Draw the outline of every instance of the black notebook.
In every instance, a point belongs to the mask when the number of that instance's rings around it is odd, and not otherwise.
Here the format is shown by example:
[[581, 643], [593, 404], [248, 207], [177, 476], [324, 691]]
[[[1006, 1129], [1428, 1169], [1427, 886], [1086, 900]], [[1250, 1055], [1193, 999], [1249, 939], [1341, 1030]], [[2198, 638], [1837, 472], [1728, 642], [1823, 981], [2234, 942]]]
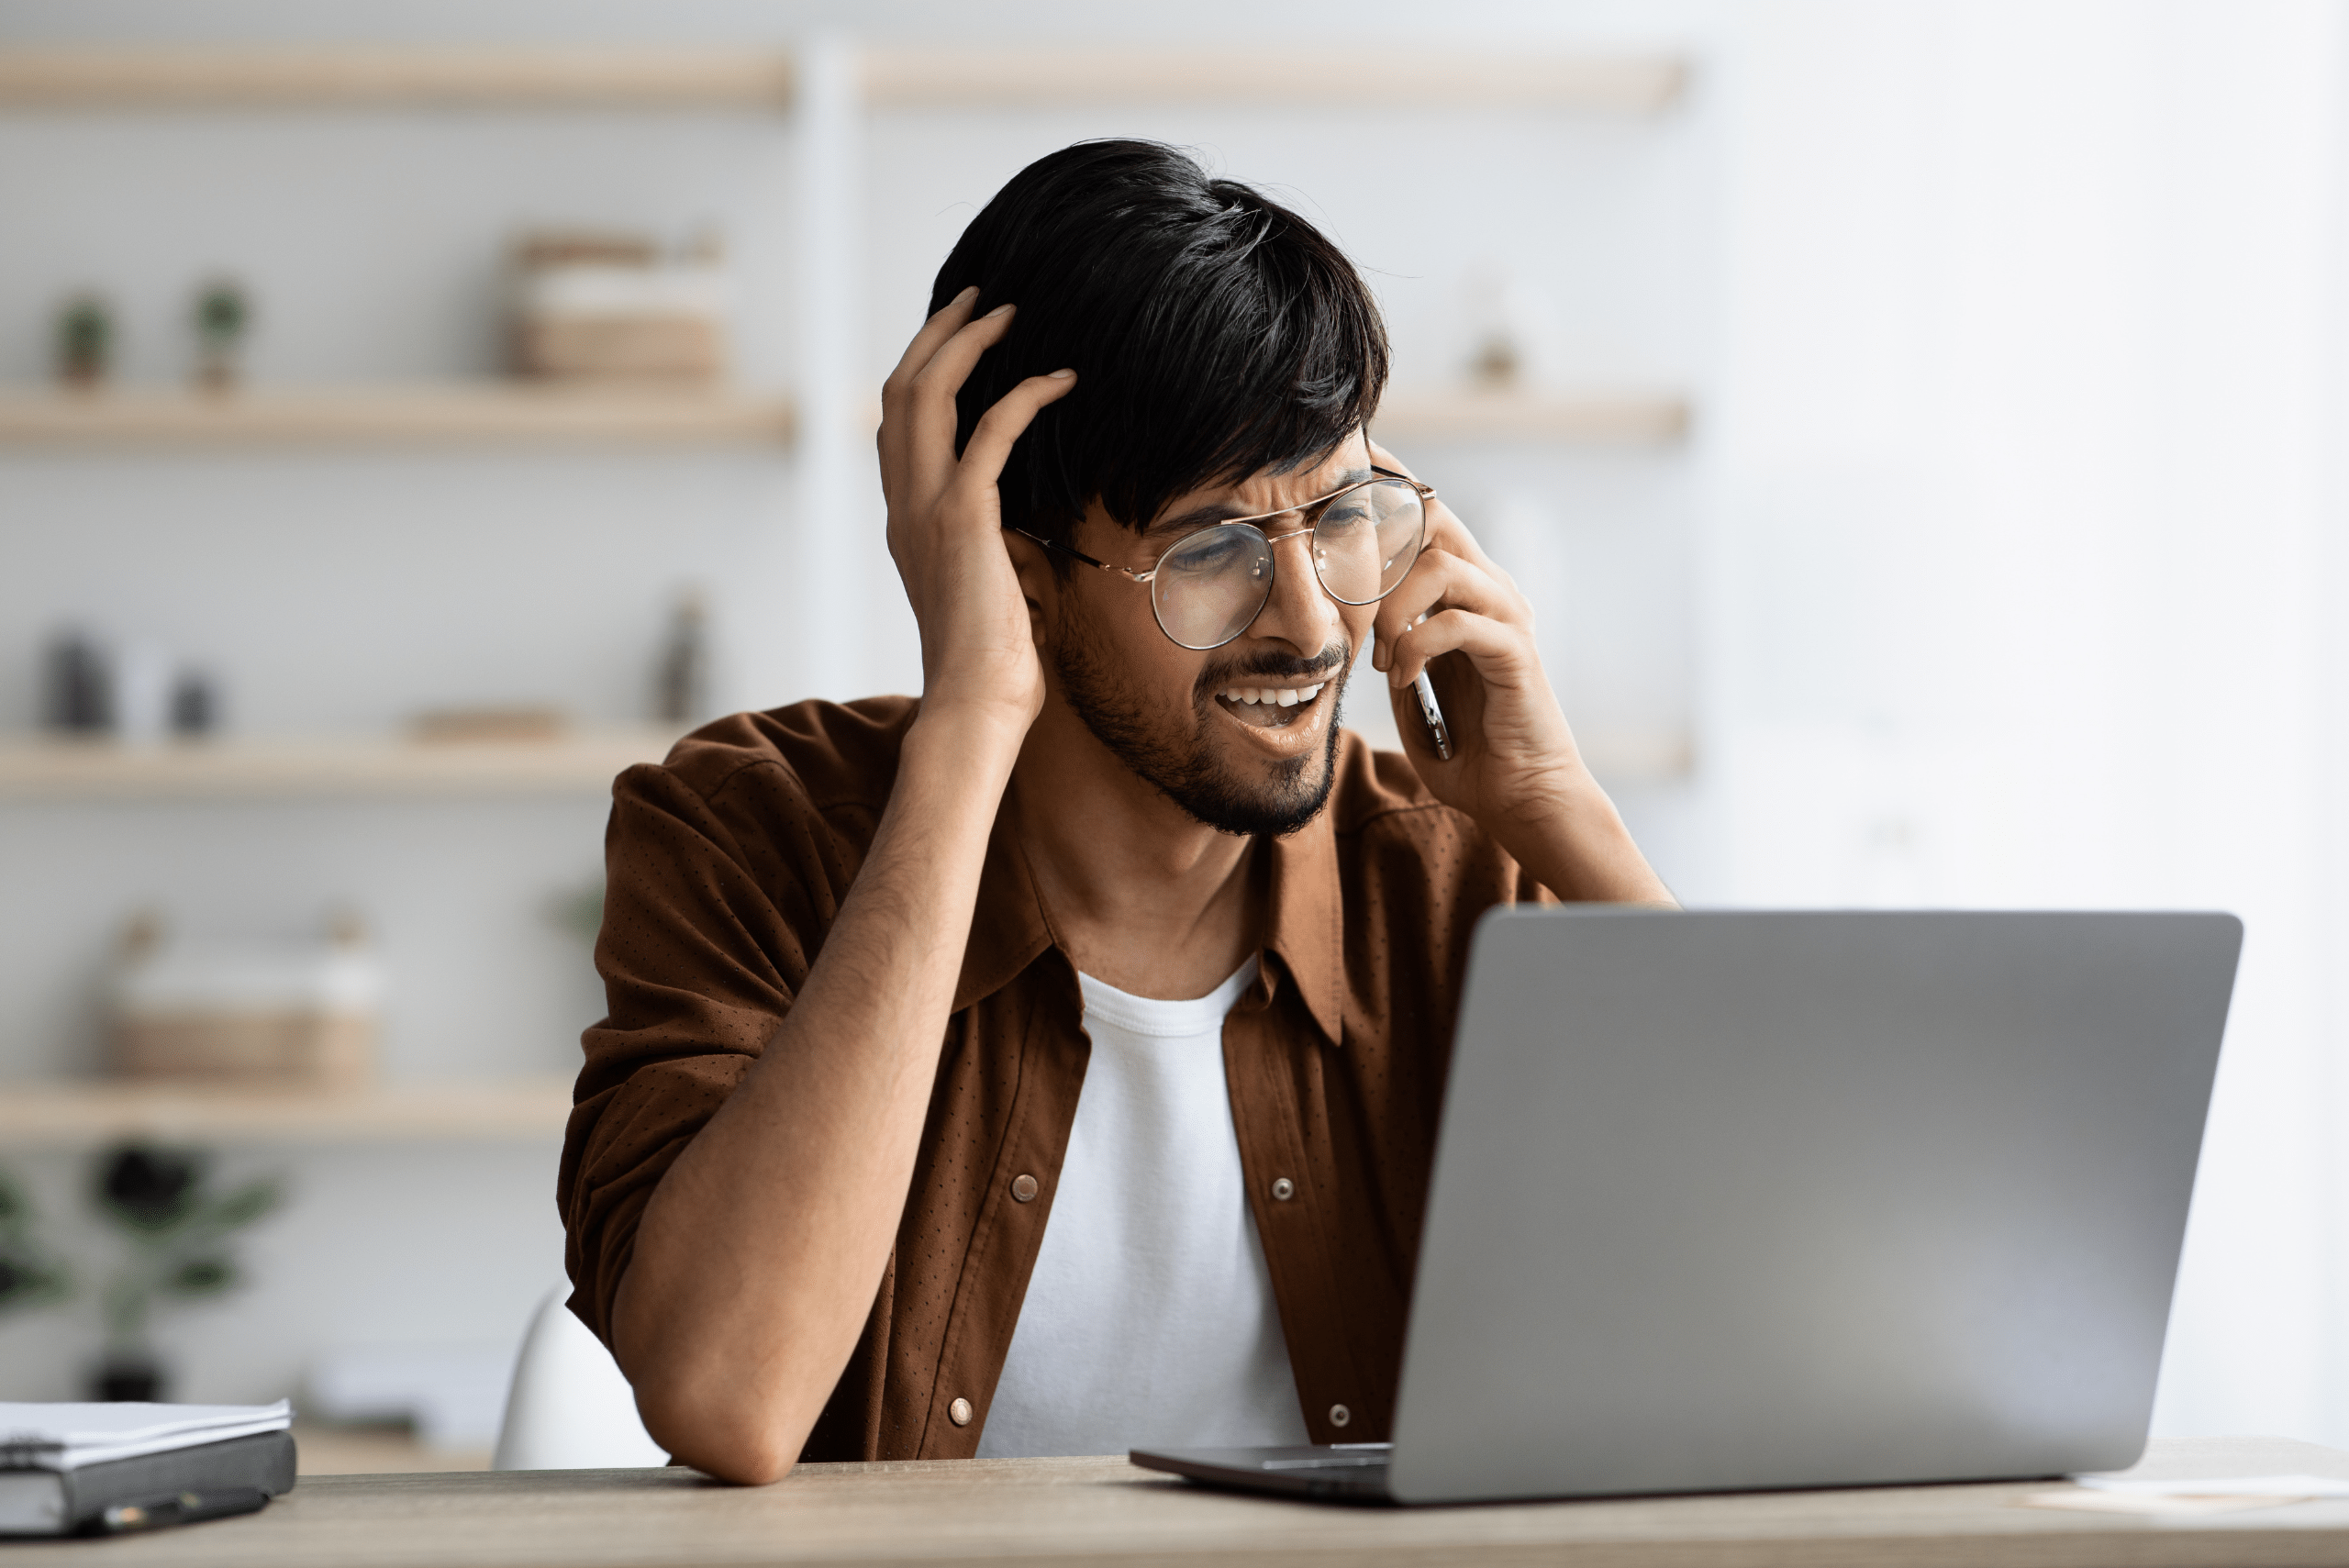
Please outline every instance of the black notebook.
[[0, 1535], [60, 1535], [185, 1521], [250, 1509], [295, 1486], [295, 1442], [290, 1432], [281, 1429], [61, 1469], [28, 1465], [0, 1468]]

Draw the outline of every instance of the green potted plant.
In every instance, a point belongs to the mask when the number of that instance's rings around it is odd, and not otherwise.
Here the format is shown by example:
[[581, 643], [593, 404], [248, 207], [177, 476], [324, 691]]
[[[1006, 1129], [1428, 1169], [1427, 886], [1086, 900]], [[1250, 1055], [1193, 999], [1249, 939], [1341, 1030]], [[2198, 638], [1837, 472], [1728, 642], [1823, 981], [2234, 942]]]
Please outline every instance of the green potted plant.
[[224, 393], [234, 388], [241, 379], [242, 357], [254, 313], [246, 289], [233, 279], [217, 278], [201, 284], [192, 304], [190, 319], [197, 345], [195, 382], [201, 390]]
[[218, 1296], [243, 1282], [230, 1240], [279, 1206], [283, 1184], [266, 1177], [220, 1194], [212, 1190], [208, 1158], [200, 1151], [169, 1150], [131, 1142], [100, 1155], [95, 1165], [94, 1198], [99, 1209], [128, 1243], [124, 1262], [108, 1282], [102, 1296], [106, 1336], [104, 1359], [94, 1380], [94, 1396], [107, 1400], [151, 1400], [162, 1397], [167, 1376], [150, 1339], [150, 1318], [161, 1306]]
[[86, 391], [103, 384], [111, 368], [116, 333], [113, 311], [104, 299], [93, 294], [80, 294], [66, 301], [59, 309], [55, 322], [55, 367], [59, 380], [69, 388]]

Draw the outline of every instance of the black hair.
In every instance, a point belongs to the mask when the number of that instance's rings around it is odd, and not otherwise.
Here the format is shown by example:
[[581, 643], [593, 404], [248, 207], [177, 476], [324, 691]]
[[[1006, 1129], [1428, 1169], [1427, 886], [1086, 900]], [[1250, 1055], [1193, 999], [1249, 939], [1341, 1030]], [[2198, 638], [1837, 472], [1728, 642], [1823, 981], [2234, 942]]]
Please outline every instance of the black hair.
[[958, 452], [986, 409], [1021, 379], [1067, 366], [1080, 375], [1074, 393], [1041, 410], [1013, 450], [998, 484], [1006, 522], [1064, 542], [1091, 499], [1137, 532], [1183, 493], [1268, 469], [1284, 473], [1328, 454], [1375, 413], [1388, 376], [1388, 340], [1374, 297], [1347, 258], [1307, 220], [1240, 182], [1212, 178], [1186, 153], [1157, 142], [1121, 139], [1081, 142], [1030, 163], [1004, 186], [970, 224], [938, 272], [930, 306], [933, 312], [975, 283], [977, 314], [1008, 301], [1019, 308], [1007, 338], [985, 355], [958, 394]]

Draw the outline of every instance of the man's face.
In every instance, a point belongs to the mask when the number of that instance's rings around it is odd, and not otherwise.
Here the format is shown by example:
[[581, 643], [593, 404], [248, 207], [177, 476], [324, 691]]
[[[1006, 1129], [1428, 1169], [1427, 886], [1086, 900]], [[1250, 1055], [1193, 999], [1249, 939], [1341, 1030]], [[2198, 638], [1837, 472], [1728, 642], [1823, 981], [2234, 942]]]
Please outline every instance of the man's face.
[[[1261, 613], [1239, 639], [1206, 652], [1181, 648], [1159, 630], [1147, 588], [1119, 575], [1078, 567], [1062, 586], [1047, 652], [1065, 699], [1092, 732], [1132, 771], [1203, 823], [1234, 834], [1281, 834], [1303, 826], [1320, 811], [1332, 784], [1340, 697], [1354, 650], [1369, 633], [1375, 606], [1343, 606], [1324, 593], [1313, 573], [1308, 533], [1275, 544], [1275, 584]], [[1094, 505], [1075, 533], [1074, 547], [1103, 561], [1145, 572], [1180, 538], [1219, 521], [1294, 507], [1371, 475], [1366, 443], [1359, 433], [1311, 467], [1198, 490], [1174, 499], [1139, 538]], [[1305, 526], [1293, 513], [1255, 524], [1275, 538]]]

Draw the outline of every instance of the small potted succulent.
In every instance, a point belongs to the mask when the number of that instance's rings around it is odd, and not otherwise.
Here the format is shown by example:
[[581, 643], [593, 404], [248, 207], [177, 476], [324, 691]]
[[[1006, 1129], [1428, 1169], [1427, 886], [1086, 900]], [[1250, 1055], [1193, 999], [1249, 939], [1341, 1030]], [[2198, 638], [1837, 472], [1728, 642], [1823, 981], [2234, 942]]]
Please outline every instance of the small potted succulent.
[[232, 278], [215, 278], [200, 286], [193, 301], [190, 319], [196, 344], [195, 383], [202, 391], [225, 392], [234, 389], [241, 380], [243, 356], [254, 313], [245, 289]]
[[105, 383], [112, 366], [116, 334], [114, 313], [106, 301], [97, 295], [83, 293], [70, 298], [59, 308], [55, 322], [55, 368], [59, 381], [69, 388], [86, 392]]
[[221, 1296], [242, 1282], [230, 1238], [274, 1209], [282, 1199], [281, 1183], [265, 1177], [225, 1193], [213, 1192], [208, 1160], [203, 1153], [132, 1143], [101, 1155], [95, 1168], [95, 1200], [100, 1211], [128, 1240], [128, 1256], [106, 1286], [103, 1300], [106, 1339], [104, 1360], [94, 1380], [93, 1396], [106, 1400], [151, 1400], [162, 1397], [166, 1375], [150, 1340], [150, 1318], [160, 1306]]

